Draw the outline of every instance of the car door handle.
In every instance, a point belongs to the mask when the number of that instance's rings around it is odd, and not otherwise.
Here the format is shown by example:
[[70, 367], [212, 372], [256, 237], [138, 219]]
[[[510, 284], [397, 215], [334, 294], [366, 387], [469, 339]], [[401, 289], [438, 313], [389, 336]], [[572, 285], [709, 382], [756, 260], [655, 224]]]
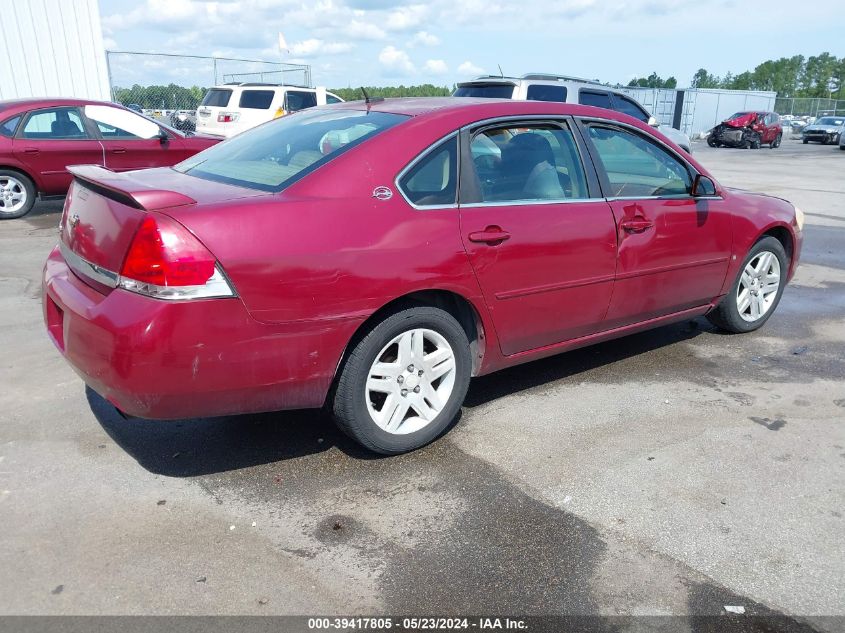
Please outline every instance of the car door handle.
[[653, 222], [644, 218], [631, 218], [633, 219], [622, 220], [620, 223], [620, 227], [625, 231], [629, 233], [641, 233], [654, 226]]
[[490, 245], [496, 245], [505, 241], [511, 237], [510, 233], [507, 232], [497, 226], [487, 226], [484, 230], [470, 233], [468, 236], [469, 241], [479, 243], [486, 243]]
[[40, 150], [37, 148], [24, 148], [24, 153], [28, 155], [36, 155], [40, 153]]
[[126, 153], [126, 148], [122, 147], [116, 147], [111, 149], [112, 153], [117, 154], [121, 154]]

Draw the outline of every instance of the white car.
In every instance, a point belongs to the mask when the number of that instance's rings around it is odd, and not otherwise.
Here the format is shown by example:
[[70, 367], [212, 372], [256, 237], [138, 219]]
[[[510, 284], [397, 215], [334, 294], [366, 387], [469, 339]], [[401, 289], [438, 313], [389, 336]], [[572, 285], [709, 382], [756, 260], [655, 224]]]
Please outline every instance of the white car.
[[470, 81], [459, 83], [451, 96], [462, 97], [479, 97], [560, 102], [595, 106], [622, 112], [640, 120], [656, 128], [668, 138], [687, 152], [691, 153], [690, 139], [686, 134], [670, 126], [662, 125], [635, 100], [619, 91], [589, 80], [561, 75], [540, 74], [532, 73], [519, 77], [483, 76]]
[[315, 88], [285, 85], [258, 83], [236, 83], [216, 86], [208, 90], [196, 114], [196, 132], [228, 138], [267, 121], [310, 107], [342, 102], [341, 98], [329, 92], [323, 87]]

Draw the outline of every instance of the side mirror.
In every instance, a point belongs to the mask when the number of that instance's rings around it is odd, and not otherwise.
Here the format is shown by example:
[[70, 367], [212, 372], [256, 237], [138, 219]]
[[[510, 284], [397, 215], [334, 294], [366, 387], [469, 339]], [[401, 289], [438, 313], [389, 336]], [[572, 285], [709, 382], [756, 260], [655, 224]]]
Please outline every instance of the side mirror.
[[657, 119], [653, 116], [650, 116], [647, 122], [648, 125], [655, 128], [658, 128], [660, 124], [659, 123]]
[[714, 181], [705, 175], [697, 174], [693, 182], [692, 191], [692, 197], [698, 197], [715, 196], [717, 193]]
[[161, 128], [159, 128], [159, 132], [157, 136], [161, 145], [166, 145], [169, 141], [169, 137], [165, 130]]

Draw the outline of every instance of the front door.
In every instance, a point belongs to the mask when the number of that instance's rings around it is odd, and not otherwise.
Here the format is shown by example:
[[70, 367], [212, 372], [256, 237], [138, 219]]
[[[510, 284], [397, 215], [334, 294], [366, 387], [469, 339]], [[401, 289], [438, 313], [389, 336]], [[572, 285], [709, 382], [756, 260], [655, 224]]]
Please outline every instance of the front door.
[[607, 197], [618, 225], [618, 262], [614, 292], [607, 318], [607, 328], [617, 327], [707, 304], [719, 295], [726, 273], [732, 245], [731, 217], [722, 200], [715, 197], [696, 199], [691, 196], [693, 171], [679, 156], [633, 129], [608, 123], [588, 122], [586, 130]]
[[460, 211], [462, 239], [489, 308], [504, 355], [512, 355], [600, 331], [610, 301], [615, 270], [616, 234], [612, 212], [603, 198], [591, 196], [579, 148], [567, 121], [543, 123], [510, 122], [475, 130], [470, 141], [474, 178], [462, 180]]
[[114, 171], [124, 171], [136, 169], [173, 165], [186, 157], [181, 149], [181, 143], [166, 132], [168, 139], [163, 142], [159, 136], [163, 130], [158, 124], [129, 110], [101, 104], [85, 105], [84, 114], [98, 132], [103, 148], [106, 167]]
[[55, 107], [33, 111], [27, 114], [13, 142], [13, 153], [39, 181], [42, 192], [49, 195], [60, 195], [66, 193], [72, 178], [67, 169], [67, 165], [86, 164], [103, 165], [103, 151], [99, 142], [90, 135], [77, 107]]

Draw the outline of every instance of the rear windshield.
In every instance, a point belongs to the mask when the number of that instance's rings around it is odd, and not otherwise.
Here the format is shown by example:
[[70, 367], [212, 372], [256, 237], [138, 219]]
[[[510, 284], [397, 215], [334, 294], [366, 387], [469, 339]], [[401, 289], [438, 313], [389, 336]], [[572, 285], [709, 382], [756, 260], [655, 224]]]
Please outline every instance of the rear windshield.
[[233, 90], [227, 89], [210, 89], [206, 94], [202, 101], [201, 105], [212, 107], [227, 107]]
[[239, 107], [247, 109], [269, 109], [275, 95], [274, 90], [244, 90], [241, 95], [239, 101]]
[[276, 119], [269, 123], [242, 133], [223, 143], [214, 146], [176, 165], [175, 170], [201, 178], [271, 192], [280, 191], [349, 149], [406, 120], [407, 116], [387, 113], [329, 109], [309, 111]]
[[459, 85], [452, 96], [459, 97], [499, 98], [509, 99], [513, 97], [514, 86], [509, 84], [500, 84], [473, 84]]

